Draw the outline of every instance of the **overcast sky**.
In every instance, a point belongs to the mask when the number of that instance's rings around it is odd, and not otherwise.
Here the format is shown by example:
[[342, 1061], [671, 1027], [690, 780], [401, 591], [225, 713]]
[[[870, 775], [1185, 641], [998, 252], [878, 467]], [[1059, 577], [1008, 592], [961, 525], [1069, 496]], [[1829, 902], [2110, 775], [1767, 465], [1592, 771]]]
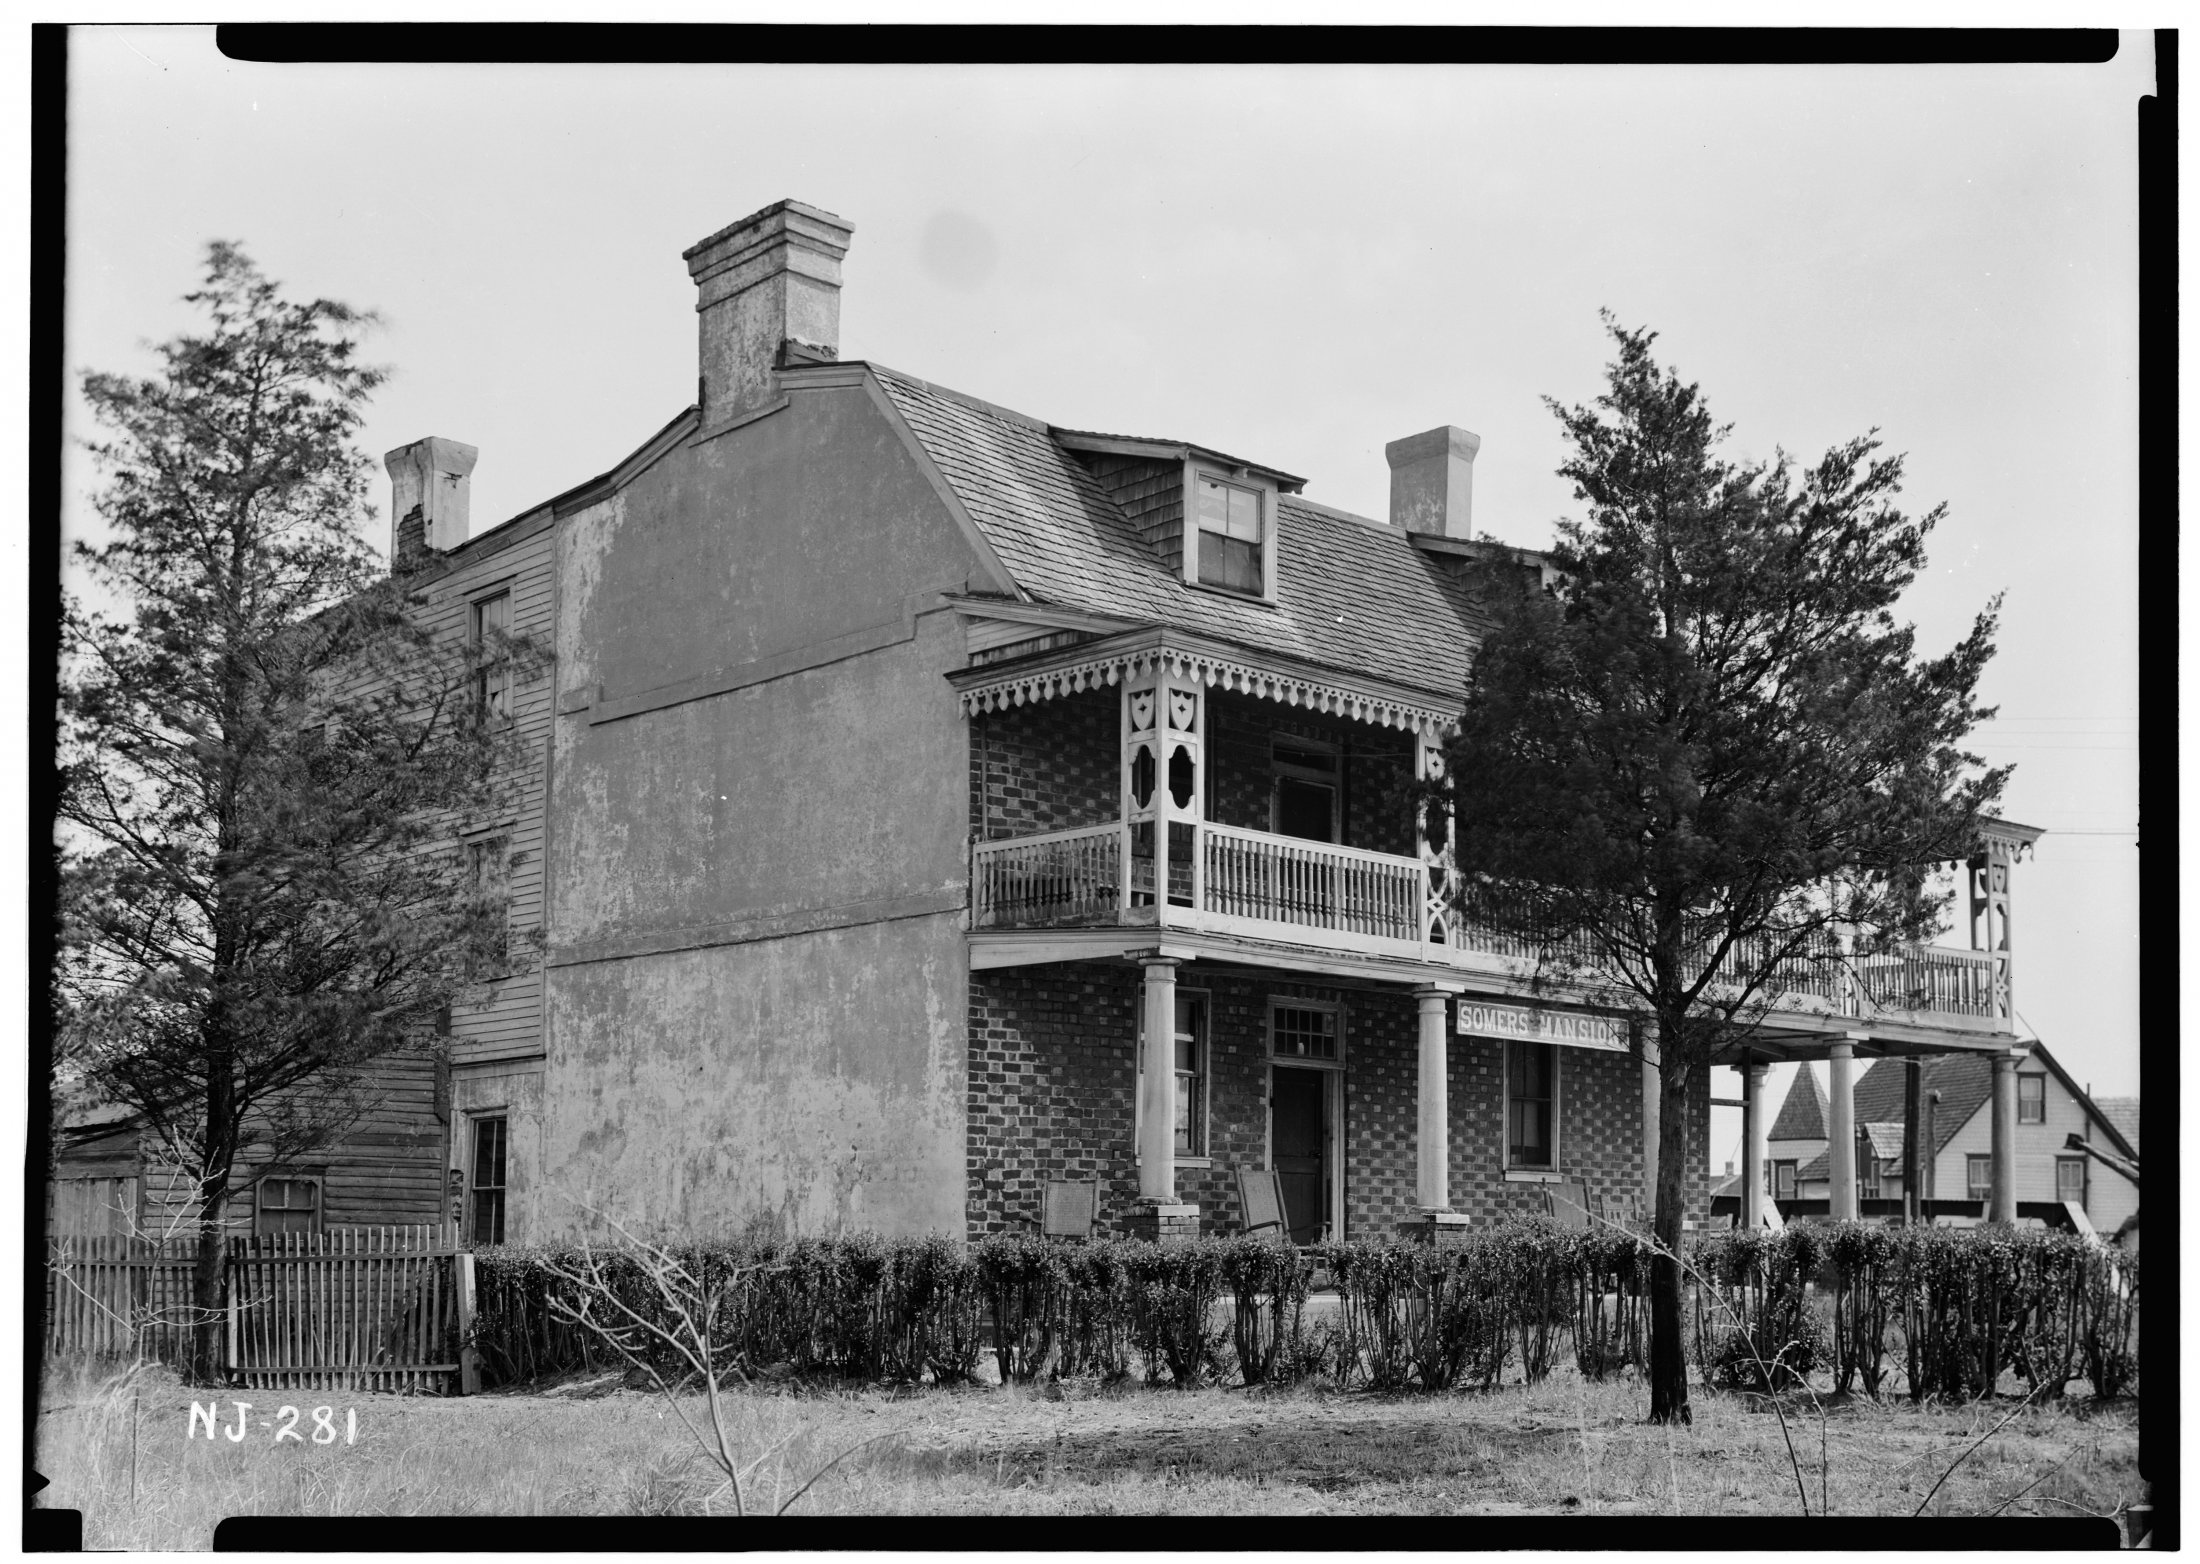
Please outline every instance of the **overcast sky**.
[[[609, 468], [694, 398], [697, 343], [685, 246], [779, 197], [798, 197], [852, 221], [840, 348], [1065, 426], [1190, 439], [1305, 476], [1309, 498], [1375, 516], [1388, 507], [1384, 442], [1449, 422], [1477, 431], [1476, 525], [1507, 541], [1539, 546], [1571, 509], [1556, 424], [1539, 399], [1593, 397], [1608, 355], [1597, 309], [1660, 331], [1659, 354], [1702, 387], [1741, 455], [1808, 457], [1872, 426], [1908, 458], [1907, 502], [1950, 505], [1909, 608], [1926, 651], [1945, 649], [1993, 593], [2006, 593], [1983, 752], [2018, 766], [2003, 813], [2050, 832], [2014, 881], [2018, 1011], [2077, 1078], [2106, 1095], [2137, 1091], [2135, 101], [2152, 86], [2151, 42], [2133, 34], [2108, 66], [1826, 67], [572, 67], [273, 66], [225, 61], [207, 29], [75, 29], [70, 38], [68, 365], [146, 370], [144, 344], [184, 328], [206, 241], [236, 238], [286, 289], [380, 310], [371, 356], [394, 370], [364, 429], [373, 454], [432, 433], [477, 445], [476, 531]], [[1733, 1157], [1739, 1118], [1721, 1112], [1711, 1159]], [[77, 527], [88, 471], [68, 473]]]

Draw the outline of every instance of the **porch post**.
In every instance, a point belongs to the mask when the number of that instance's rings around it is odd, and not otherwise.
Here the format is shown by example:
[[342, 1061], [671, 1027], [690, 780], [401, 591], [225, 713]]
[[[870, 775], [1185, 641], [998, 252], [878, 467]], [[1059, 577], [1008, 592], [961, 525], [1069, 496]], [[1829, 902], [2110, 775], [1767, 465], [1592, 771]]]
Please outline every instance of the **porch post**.
[[1856, 1220], [1858, 1213], [1855, 1127], [1853, 1105], [1854, 1040], [1844, 1040], [1830, 1045], [1829, 1096], [1826, 1128], [1829, 1142], [1830, 1214], [1835, 1220]]
[[1142, 1080], [1138, 1145], [1141, 1199], [1167, 1204], [1175, 1203], [1173, 1148], [1175, 1111], [1174, 1061], [1176, 958], [1140, 957], [1144, 973], [1143, 998]]
[[2016, 1055], [2011, 1051], [1993, 1057], [1991, 1112], [1991, 1177], [1988, 1221], [2012, 1225], [2016, 1218], [2014, 1135], [2017, 1114], [2016, 1091]]
[[1418, 1004], [1417, 1159], [1417, 1205], [1426, 1212], [1448, 1211], [1448, 995], [1434, 986], [1413, 989]]
[[[1425, 802], [1415, 810], [1416, 850], [1426, 873], [1422, 922], [1423, 936], [1428, 942], [1444, 945], [1452, 944], [1456, 911], [1453, 902], [1457, 878], [1453, 855], [1454, 824], [1448, 810], [1437, 823], [1429, 820], [1430, 805]], [[1415, 736], [1416, 780], [1439, 781], [1444, 775], [1444, 759], [1440, 734], [1423, 728]], [[1441, 832], [1431, 828], [1440, 824]]]
[[1903, 1179], [1905, 1224], [1915, 1226], [1922, 1220], [1922, 1179], [1923, 1155], [1920, 1143], [1922, 1130], [1921, 1101], [1922, 1063], [1912, 1055], [1904, 1060], [1905, 1086]]
[[1642, 1209], [1646, 1219], [1656, 1209], [1657, 1173], [1662, 1125], [1662, 1095], [1658, 1047], [1654, 1035], [1654, 1023], [1646, 1022], [1644, 1028], [1641, 1080], [1642, 1122], [1643, 1126], [1641, 1156], [1643, 1186]]
[[1764, 1116], [1764, 1088], [1768, 1066], [1746, 1055], [1740, 1069], [1744, 1078], [1743, 1097], [1744, 1104], [1742, 1223], [1745, 1230], [1754, 1231], [1763, 1225], [1765, 1209], [1765, 1152], [1767, 1127]]

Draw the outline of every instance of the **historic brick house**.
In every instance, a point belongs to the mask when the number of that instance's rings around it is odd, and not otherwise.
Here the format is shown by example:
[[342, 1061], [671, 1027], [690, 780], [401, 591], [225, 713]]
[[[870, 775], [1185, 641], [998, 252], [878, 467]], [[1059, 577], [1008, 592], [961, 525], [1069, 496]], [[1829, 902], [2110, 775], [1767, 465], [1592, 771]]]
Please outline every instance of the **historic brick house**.
[[[394, 452], [399, 516], [422, 509], [430, 547], [447, 556], [453, 634], [505, 621], [551, 638], [551, 671], [503, 698], [542, 741], [542, 784], [522, 817], [480, 831], [527, 854], [512, 884], [514, 922], [541, 928], [540, 954], [485, 1008], [451, 1018], [449, 1172], [474, 1239], [552, 1237], [604, 1214], [699, 1233], [748, 1225], [968, 1235], [1035, 1225], [1047, 1181], [1098, 1179], [1104, 1229], [1234, 1231], [1240, 1168], [1279, 1172], [1293, 1234], [1365, 1235], [1482, 1222], [1577, 1179], [1589, 1195], [1639, 1196], [1656, 1103], [1619, 1011], [1588, 988], [1530, 995], [1527, 960], [1451, 911], [1445, 862], [1406, 800], [1456, 711], [1479, 630], [1472, 575], [1498, 555], [1470, 526], [1475, 436], [1443, 427], [1391, 443], [1391, 514], [1367, 519], [1315, 502], [1287, 467], [1184, 440], [1070, 430], [839, 352], [838, 303], [848, 223], [785, 201], [711, 235], [685, 253], [699, 291], [700, 397], [614, 469], [476, 537], [454, 509], [471, 451], [442, 441]], [[2010, 1058], [2006, 870], [2028, 835], [2013, 827], [1980, 846], [1981, 948], [1907, 953], [1842, 988], [1794, 995], [1738, 1066], [1753, 1083], [1767, 1060], [1968, 1050]], [[1698, 1148], [1708, 1122], [1708, 1081], [1689, 1109]]]

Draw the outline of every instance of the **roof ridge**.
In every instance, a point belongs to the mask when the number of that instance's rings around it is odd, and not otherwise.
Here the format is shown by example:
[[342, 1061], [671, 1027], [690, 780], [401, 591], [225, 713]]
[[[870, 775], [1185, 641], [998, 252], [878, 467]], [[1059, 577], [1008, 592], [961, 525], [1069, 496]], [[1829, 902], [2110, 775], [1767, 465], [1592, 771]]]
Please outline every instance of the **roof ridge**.
[[1386, 522], [1371, 518], [1311, 499], [1302, 494], [1279, 496], [1280, 503], [1299, 506], [1330, 518], [1354, 522], [1403, 541], [1409, 541], [1406, 534]]

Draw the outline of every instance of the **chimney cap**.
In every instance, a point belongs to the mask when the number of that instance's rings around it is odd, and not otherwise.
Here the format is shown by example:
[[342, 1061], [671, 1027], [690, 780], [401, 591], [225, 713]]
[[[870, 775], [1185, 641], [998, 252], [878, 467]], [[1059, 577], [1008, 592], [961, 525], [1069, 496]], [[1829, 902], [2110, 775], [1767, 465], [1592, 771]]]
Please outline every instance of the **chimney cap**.
[[389, 450], [384, 457], [386, 471], [394, 478], [402, 468], [410, 469], [425, 468], [462, 477], [469, 475], [478, 461], [479, 451], [477, 447], [443, 437], [426, 437]]
[[706, 255], [749, 230], [760, 230], [759, 237], [775, 239], [782, 235], [797, 235], [815, 247], [831, 251], [834, 259], [845, 253], [854, 225], [830, 211], [791, 198], [778, 201], [731, 223], [689, 246], [681, 254], [698, 282], [706, 272], [747, 258], [741, 251], [721, 256]]
[[1391, 469], [1437, 456], [1457, 456], [1471, 463], [1478, 452], [1482, 437], [1463, 428], [1446, 425], [1386, 443], [1386, 459]]

